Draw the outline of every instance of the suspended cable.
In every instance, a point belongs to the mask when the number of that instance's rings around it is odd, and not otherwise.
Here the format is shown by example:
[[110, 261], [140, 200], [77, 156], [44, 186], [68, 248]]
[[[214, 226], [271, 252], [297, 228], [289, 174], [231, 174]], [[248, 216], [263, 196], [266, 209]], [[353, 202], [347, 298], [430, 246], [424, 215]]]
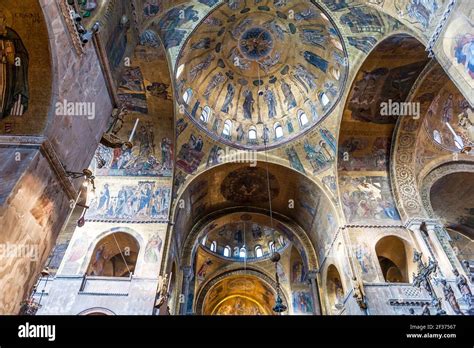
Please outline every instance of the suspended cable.
[[119, 245], [117, 240], [115, 236], [115, 234], [113, 234], [114, 239], [118, 249], [119, 249], [120, 255], [121, 255], [126, 267], [127, 267], [127, 268], [129, 275], [129, 277], [132, 273], [129, 267], [128, 268], [128, 263], [127, 263], [125, 258]]

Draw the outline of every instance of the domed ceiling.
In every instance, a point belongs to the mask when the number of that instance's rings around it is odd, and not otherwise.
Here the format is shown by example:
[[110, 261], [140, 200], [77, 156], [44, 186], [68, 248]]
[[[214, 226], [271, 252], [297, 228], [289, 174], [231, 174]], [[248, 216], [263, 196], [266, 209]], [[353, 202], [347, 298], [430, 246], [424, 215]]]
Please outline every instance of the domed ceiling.
[[347, 54], [339, 31], [321, 8], [312, 2], [262, 1], [232, 1], [219, 7], [197, 27], [184, 46], [179, 56], [176, 73], [178, 99], [181, 105], [180, 109], [213, 138], [227, 144], [242, 148], [261, 150], [265, 148], [265, 140], [269, 148], [284, 143], [306, 132], [328, 115], [342, 94], [347, 76]]
[[[268, 258], [271, 254], [271, 244], [276, 251], [280, 251], [287, 247], [290, 243], [289, 241], [278, 228], [273, 229], [269, 226], [270, 222], [266, 216], [250, 214], [234, 214], [225, 221], [218, 220], [209, 226], [209, 231], [204, 238], [201, 243], [208, 251], [223, 257], [239, 261]], [[241, 254], [242, 248], [245, 248], [245, 254]], [[215, 243], [215, 250], [212, 249], [212, 243]], [[261, 249], [258, 254], [257, 249]]]

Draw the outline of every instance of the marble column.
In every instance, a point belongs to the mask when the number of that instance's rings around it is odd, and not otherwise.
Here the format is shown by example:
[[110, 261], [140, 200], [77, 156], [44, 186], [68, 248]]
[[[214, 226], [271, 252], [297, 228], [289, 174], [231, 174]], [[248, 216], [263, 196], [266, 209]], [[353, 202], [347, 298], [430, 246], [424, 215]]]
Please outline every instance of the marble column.
[[314, 314], [317, 315], [322, 315], [321, 304], [319, 289], [317, 281], [318, 270], [312, 270], [308, 272], [308, 279], [310, 282], [313, 298], [314, 310]]
[[188, 314], [189, 297], [191, 281], [193, 278], [193, 270], [192, 266], [185, 266], [182, 268], [183, 274], [182, 293], [181, 297], [183, 297], [183, 302], [181, 303], [180, 312], [181, 315], [185, 315]]

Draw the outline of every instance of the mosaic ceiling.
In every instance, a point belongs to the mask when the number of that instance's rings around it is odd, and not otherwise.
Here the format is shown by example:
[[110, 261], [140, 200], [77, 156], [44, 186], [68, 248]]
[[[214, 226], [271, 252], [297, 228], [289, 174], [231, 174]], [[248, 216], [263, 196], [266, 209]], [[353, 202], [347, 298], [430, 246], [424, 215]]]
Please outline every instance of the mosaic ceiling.
[[240, 148], [265, 149], [265, 141], [268, 147], [279, 145], [303, 134], [324, 119], [338, 101], [343, 91], [347, 75], [347, 54], [338, 30], [320, 7], [310, 2], [293, 3], [269, 1], [234, 1], [216, 8], [196, 29], [184, 46], [179, 57], [176, 73], [178, 99], [182, 105], [181, 111], [213, 138]]

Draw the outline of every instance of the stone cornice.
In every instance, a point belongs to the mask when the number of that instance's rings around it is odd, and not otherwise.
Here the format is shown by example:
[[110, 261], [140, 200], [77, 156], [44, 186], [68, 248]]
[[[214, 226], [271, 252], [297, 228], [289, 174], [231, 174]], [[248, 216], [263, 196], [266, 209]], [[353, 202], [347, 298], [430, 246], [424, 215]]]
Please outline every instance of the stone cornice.
[[42, 154], [47, 160], [57, 177], [60, 184], [70, 200], [76, 201], [79, 193], [75, 188], [70, 180], [67, 176], [66, 170], [59, 158], [55, 150], [50, 141], [46, 139], [41, 145], [40, 150]]
[[56, 175], [63, 190], [67, 195], [70, 200], [76, 201], [79, 193], [75, 188], [70, 180], [67, 176], [66, 170], [62, 164], [54, 148], [49, 140], [45, 136], [11, 135], [0, 135], [0, 147], [35, 148], [39, 150], [40, 152], [48, 162], [51, 168]]

